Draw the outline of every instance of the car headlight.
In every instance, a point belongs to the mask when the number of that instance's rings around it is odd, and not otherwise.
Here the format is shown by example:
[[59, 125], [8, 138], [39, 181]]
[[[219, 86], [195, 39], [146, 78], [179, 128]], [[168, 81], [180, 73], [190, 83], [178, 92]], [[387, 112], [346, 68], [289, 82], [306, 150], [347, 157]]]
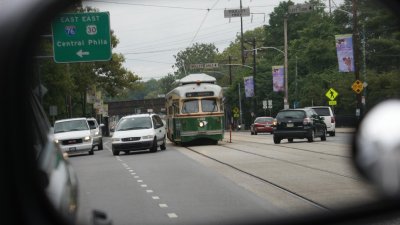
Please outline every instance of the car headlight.
[[95, 135], [98, 135], [99, 133], [99, 131], [97, 131], [96, 130]]
[[84, 141], [87, 142], [91, 140], [91, 137], [90, 136], [86, 136], [85, 138], [84, 136]]
[[57, 144], [60, 142], [58, 141], [60, 140], [56, 139], [53, 141]]
[[154, 137], [154, 135], [149, 135], [145, 136], [142, 136], [142, 139], [153, 139]]
[[112, 142], [120, 142], [122, 140], [119, 138], [112, 138], [112, 140], [111, 138]]

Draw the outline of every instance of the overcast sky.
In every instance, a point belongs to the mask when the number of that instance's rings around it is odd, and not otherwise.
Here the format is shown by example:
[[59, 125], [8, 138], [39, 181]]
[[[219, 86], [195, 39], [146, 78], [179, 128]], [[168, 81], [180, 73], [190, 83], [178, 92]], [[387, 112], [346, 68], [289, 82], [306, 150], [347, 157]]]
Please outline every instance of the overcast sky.
[[[228, 19], [224, 17], [224, 9], [240, 8], [240, 0], [90, 0], [83, 3], [110, 13], [111, 26], [120, 42], [114, 52], [123, 53], [126, 59], [124, 66], [146, 81], [152, 78], [158, 79], [174, 71], [172, 67], [175, 62], [173, 55], [197, 42], [202, 43], [214, 43], [221, 53], [235, 38], [240, 31], [240, 17]], [[280, 0], [242, 0], [242, 8], [249, 7], [251, 16], [243, 18], [243, 26], [244, 32], [268, 23], [270, 14], [275, 7], [279, 5]], [[335, 2], [337, 6], [343, 0], [331, 0], [333, 7]], [[304, 0], [291, 0], [296, 3], [304, 3]], [[324, 1], [328, 6], [328, 0]]]

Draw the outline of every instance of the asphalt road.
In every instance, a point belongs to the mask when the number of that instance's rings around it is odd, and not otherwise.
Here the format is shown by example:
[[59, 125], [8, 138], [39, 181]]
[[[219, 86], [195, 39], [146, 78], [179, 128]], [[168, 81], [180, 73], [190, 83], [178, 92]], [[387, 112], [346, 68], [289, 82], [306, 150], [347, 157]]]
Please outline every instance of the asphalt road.
[[222, 224], [226, 222], [231, 224], [243, 220], [252, 220], [258, 218], [269, 218], [280, 213], [275, 207], [253, 193], [237, 185], [232, 181], [179, 152], [175, 148], [172, 144], [167, 144], [167, 150], [154, 153], [145, 152], [137, 153], [132, 152], [128, 155], [113, 156], [110, 150], [109, 138], [104, 138], [105, 149], [101, 151], [96, 151], [93, 156], [86, 155], [71, 157], [71, 161], [78, 174], [80, 188], [79, 222], [85, 223], [90, 221], [91, 209], [99, 209], [107, 212], [114, 225], [144, 224]]

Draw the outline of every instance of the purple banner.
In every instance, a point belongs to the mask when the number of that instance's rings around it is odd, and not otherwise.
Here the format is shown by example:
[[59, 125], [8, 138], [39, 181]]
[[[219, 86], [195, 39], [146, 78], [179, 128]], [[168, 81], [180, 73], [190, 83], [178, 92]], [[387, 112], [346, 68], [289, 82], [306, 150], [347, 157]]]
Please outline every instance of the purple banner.
[[273, 86], [273, 91], [276, 92], [284, 91], [284, 66], [272, 66], [272, 70]]
[[337, 52], [338, 62], [339, 68], [339, 72], [354, 72], [354, 60], [353, 51], [352, 34], [344, 34], [342, 35], [335, 35], [336, 48]]
[[253, 76], [248, 76], [250, 77], [244, 77], [245, 96], [248, 97], [253, 97], [254, 95], [254, 83]]

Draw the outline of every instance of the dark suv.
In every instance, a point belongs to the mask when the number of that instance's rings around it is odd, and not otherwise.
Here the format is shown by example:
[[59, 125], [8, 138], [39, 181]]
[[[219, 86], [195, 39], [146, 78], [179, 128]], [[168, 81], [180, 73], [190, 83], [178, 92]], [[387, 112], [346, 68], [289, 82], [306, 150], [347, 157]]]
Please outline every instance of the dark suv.
[[302, 139], [307, 138], [309, 142], [313, 142], [315, 137], [320, 137], [322, 142], [326, 140], [326, 125], [323, 118], [318, 115], [313, 109], [308, 109], [300, 108], [298, 109], [289, 109], [281, 110], [277, 115], [274, 121], [274, 134], [273, 138], [275, 144], [279, 144], [282, 139], [288, 139], [289, 142], [293, 142], [293, 139]]

